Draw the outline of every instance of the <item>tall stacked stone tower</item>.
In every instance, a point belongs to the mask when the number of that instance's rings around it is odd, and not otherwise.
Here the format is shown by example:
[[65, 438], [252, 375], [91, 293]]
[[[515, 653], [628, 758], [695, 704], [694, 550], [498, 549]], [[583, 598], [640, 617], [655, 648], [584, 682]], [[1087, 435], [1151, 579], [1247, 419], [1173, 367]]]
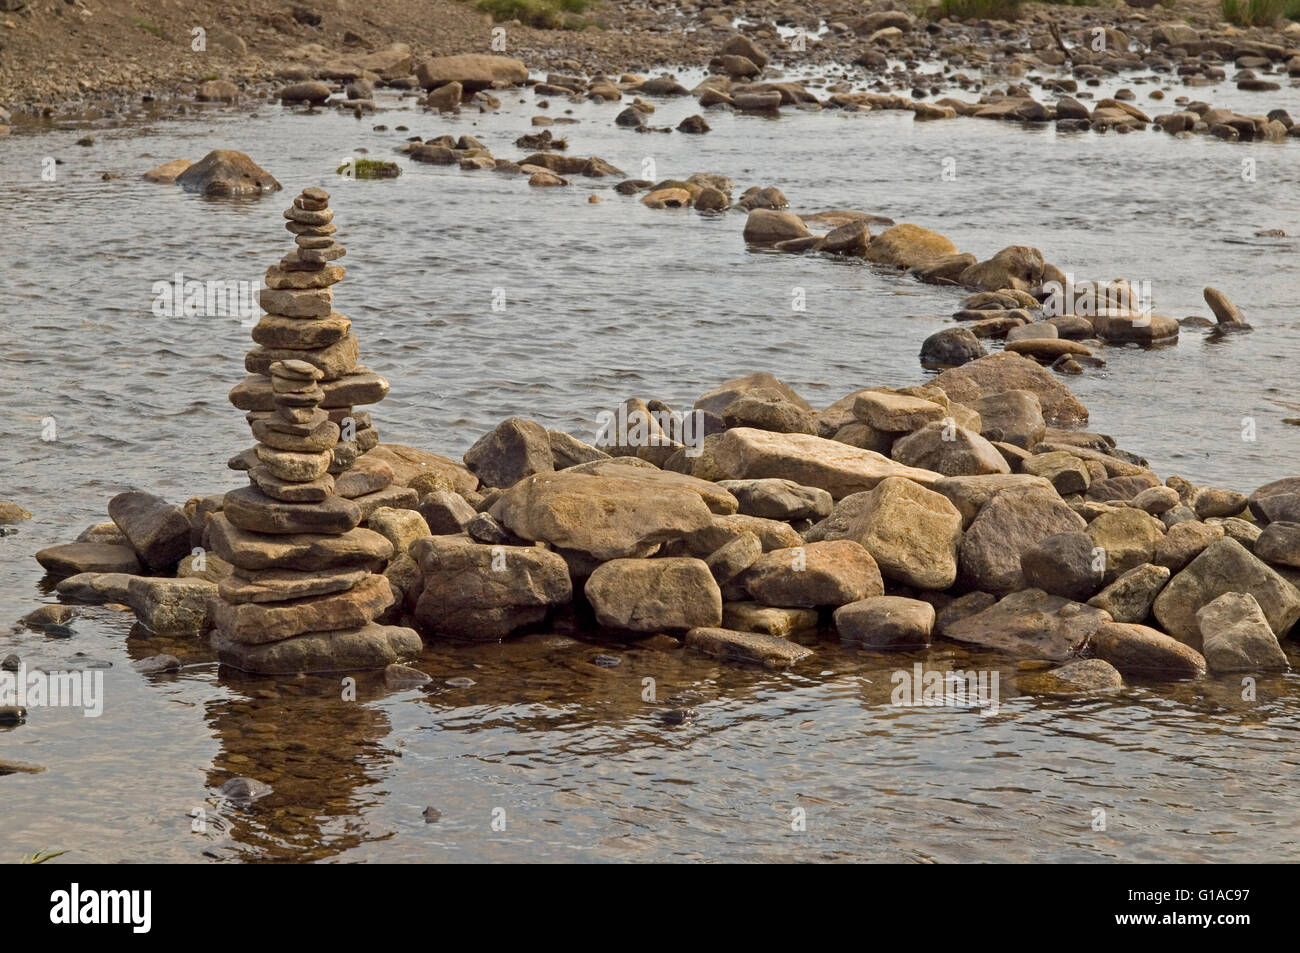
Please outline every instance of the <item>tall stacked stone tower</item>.
[[333, 287], [346, 273], [335, 261], [346, 253], [335, 239], [327, 192], [308, 187], [285, 212], [286, 228], [295, 235], [296, 248], [268, 271], [260, 302], [267, 313], [251, 332], [257, 346], [245, 356], [249, 376], [231, 391], [230, 401], [246, 413], [257, 445], [231, 459], [231, 468], [246, 471], [251, 485], [226, 493], [222, 510], [210, 519], [208, 539], [216, 553], [236, 568], [218, 587], [212, 640], [222, 662], [248, 671], [271, 674], [343, 671], [377, 667], [420, 652], [422, 642], [412, 629], [374, 623], [397, 599], [383, 570], [394, 549], [386, 537], [359, 524], [379, 506], [409, 504], [412, 491], [392, 486], [393, 470], [383, 462], [368, 463], [363, 455], [379, 441], [367, 414], [354, 411], [354, 406], [378, 402], [388, 391], [387, 381], [357, 363], [359, 347], [349, 319], [333, 310]]

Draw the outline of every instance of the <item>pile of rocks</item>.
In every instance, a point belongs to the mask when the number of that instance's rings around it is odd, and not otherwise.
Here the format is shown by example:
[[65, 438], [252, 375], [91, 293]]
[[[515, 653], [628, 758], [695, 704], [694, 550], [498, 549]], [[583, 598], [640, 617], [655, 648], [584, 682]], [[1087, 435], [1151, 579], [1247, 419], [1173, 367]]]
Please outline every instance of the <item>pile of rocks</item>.
[[362, 456], [379, 441], [367, 415], [354, 411], [354, 405], [380, 400], [387, 391], [387, 382], [357, 365], [358, 347], [349, 319], [333, 311], [333, 285], [343, 277], [343, 268], [332, 263], [346, 253], [336, 241], [326, 192], [308, 187], [285, 212], [286, 226], [295, 236], [296, 248], [268, 272], [260, 303], [269, 312], [252, 330], [258, 347], [248, 353], [245, 364], [252, 375], [232, 391], [231, 402], [245, 410], [257, 445], [231, 461], [232, 468], [247, 470], [251, 485], [226, 493], [219, 512], [212, 514], [205, 529], [216, 554], [234, 568], [220, 583], [213, 607], [213, 644], [223, 662], [254, 672], [314, 671], [373, 667], [419, 651], [422, 643], [412, 630], [373, 623], [397, 598], [382, 571], [394, 550], [388, 538], [358, 524], [380, 506], [414, 502], [412, 492], [391, 486], [394, 474], [386, 464], [367, 465]]

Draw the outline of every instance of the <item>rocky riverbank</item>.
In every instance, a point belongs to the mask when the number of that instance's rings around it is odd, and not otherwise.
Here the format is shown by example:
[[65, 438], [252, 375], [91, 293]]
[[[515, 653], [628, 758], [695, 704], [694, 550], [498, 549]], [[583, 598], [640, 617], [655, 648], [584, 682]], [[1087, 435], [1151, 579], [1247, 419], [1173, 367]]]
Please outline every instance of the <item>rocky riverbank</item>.
[[[866, 387], [818, 410], [776, 377], [761, 372], [722, 384], [683, 410], [636, 398], [602, 416], [592, 444], [519, 417], [508, 417], [455, 460], [415, 448], [376, 444], [355, 470], [356, 446], [330, 451], [340, 494], [344, 476], [379, 473], [390, 482], [377, 506], [276, 503], [262, 498], [268, 485], [284, 496], [312, 490], [322, 476], [271, 479], [253, 468], [248, 489], [192, 499], [181, 507], [133, 490], [109, 501], [110, 522], [89, 527], [78, 542], [37, 553], [63, 600], [124, 603], [154, 632], [213, 634], [226, 662], [257, 672], [344, 671], [383, 665], [418, 652], [416, 644], [358, 659], [355, 641], [332, 637], [352, 626], [395, 626], [442, 643], [502, 640], [565, 619], [630, 640], [774, 667], [814, 664], [819, 639], [834, 638], [875, 654], [957, 641], [1044, 669], [1037, 681], [1051, 694], [1114, 689], [1126, 678], [1154, 682], [1286, 667], [1285, 641], [1300, 613], [1300, 477], [1284, 477], [1247, 494], [1158, 474], [1103, 434], [1076, 429], [1088, 412], [1055, 375], [1027, 357], [1006, 353], [982, 357], [909, 388]], [[248, 368], [269, 377], [267, 394], [300, 394], [319, 370], [325, 386], [365, 372], [352, 361], [339, 366], [318, 347], [301, 347], [286, 367]], [[259, 640], [258, 653], [230, 653], [231, 598], [248, 598], [244, 609], [274, 616], [277, 626], [239, 627]], [[357, 573], [329, 564], [329, 555], [349, 538]], [[257, 451], [262, 463], [317, 454]], [[316, 578], [351, 588], [341, 596], [313, 588]], [[231, 394], [240, 407], [258, 383], [252, 377]], [[254, 432], [268, 435], [268, 414], [254, 412]], [[314, 652], [276, 651], [307, 638]]]
[[[534, 72], [615, 76], [664, 68], [706, 66], [731, 80], [750, 81], [768, 73], [817, 71], [812, 83], [853, 99], [854, 107], [912, 108], [925, 120], [965, 113], [950, 96], [990, 86], [989, 77], [1026, 86], [1026, 94], [996, 103], [1003, 117], [1038, 122], [1052, 104], [1026, 105], [1028, 85], [1071, 99], [1060, 119], [1097, 121], [1071, 96], [1121, 71], [1144, 70], [1193, 88], [1222, 81], [1230, 64], [1238, 88], [1266, 93], [1300, 73], [1300, 24], [1234, 29], [1221, 21], [1217, 5], [1206, 0], [1181, 0], [1169, 8], [1139, 9], [1120, 2], [1095, 6], [1027, 5], [1015, 22], [943, 19], [935, 8], [916, 14], [882, 3], [865, 9], [827, 0], [792, 7], [778, 0], [746, 0], [720, 5], [689, 1], [650, 8], [596, 3], [578, 29], [538, 30], [515, 21], [496, 23], [470, 5], [447, 1], [377, 0], [363, 10], [250, 0], [234, 4], [189, 4], [178, 10], [158, 3], [134, 4], [6, 0], [0, 11], [0, 122], [109, 121], [145, 114], [176, 114], [204, 102], [255, 102], [274, 95], [286, 82], [355, 81], [407, 90], [418, 85], [416, 66], [432, 55], [504, 53], [523, 60]], [[1142, 115], [1136, 106], [1112, 100], [1101, 120], [1123, 131]], [[718, 47], [738, 29], [761, 55], [732, 51], [719, 56]], [[900, 91], [905, 101], [932, 100], [922, 107], [890, 104]], [[1196, 121], [1182, 114], [1176, 128]]]

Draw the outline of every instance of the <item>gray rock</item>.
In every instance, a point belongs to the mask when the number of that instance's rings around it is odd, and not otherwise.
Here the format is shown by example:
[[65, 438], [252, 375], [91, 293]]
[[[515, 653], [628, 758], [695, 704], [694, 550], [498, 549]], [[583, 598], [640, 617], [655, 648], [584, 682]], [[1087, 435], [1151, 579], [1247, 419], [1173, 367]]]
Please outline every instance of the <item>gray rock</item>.
[[781, 637], [750, 632], [742, 632], [714, 627], [699, 627], [686, 632], [685, 644], [688, 648], [729, 661], [757, 663], [773, 669], [786, 668], [814, 654], [811, 650]]
[[506, 488], [511, 487], [525, 477], [554, 470], [554, 461], [549, 433], [541, 426], [533, 421], [512, 417], [503, 421], [477, 441], [464, 455], [465, 464], [485, 486]]
[[1125, 675], [1146, 677], [1157, 680], [1195, 678], [1206, 672], [1206, 660], [1198, 652], [1181, 642], [1155, 629], [1142, 625], [1115, 622], [1101, 626], [1092, 636], [1088, 648], [1091, 654], [1108, 662]]
[[157, 496], [141, 491], [128, 491], [111, 498], [108, 507], [109, 516], [127, 538], [144, 563], [155, 570], [168, 569], [190, 552], [190, 524], [183, 511]]
[[1214, 673], [1287, 668], [1288, 660], [1262, 608], [1253, 595], [1245, 592], [1226, 592], [1201, 607], [1196, 614], [1205, 658], [1210, 671]]
[[959, 547], [959, 578], [966, 588], [1003, 594], [1025, 588], [1020, 558], [1025, 551], [1047, 537], [1059, 533], [1085, 530], [1087, 524], [1063, 502], [1053, 490], [1034, 486], [1020, 486], [1001, 490], [986, 503], [964, 534]]
[[989, 608], [946, 625], [942, 634], [946, 638], [1025, 658], [1063, 661], [1076, 656], [1098, 628], [1113, 620], [1104, 611], [1032, 588], [1012, 593]]
[[1107, 611], [1117, 623], [1141, 623], [1150, 615], [1153, 603], [1172, 575], [1168, 567], [1151, 564], [1143, 564], [1126, 572], [1088, 601], [1090, 605]]
[[1095, 546], [1088, 533], [1075, 531], [1047, 536], [1021, 553], [1021, 566], [1026, 584], [1055, 595], [1078, 601], [1086, 600], [1098, 591], [1104, 576], [1104, 557], [1099, 559], [1094, 553]]

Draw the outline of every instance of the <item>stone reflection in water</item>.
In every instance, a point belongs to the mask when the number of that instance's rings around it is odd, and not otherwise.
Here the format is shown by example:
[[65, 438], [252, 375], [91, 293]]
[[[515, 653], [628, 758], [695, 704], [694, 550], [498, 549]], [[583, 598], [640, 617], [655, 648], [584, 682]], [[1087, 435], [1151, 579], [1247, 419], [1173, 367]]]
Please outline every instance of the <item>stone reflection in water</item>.
[[[342, 677], [317, 676], [279, 679], [248, 677], [223, 666], [220, 681], [232, 693], [207, 705], [207, 720], [222, 748], [207, 771], [207, 784], [213, 793], [208, 810], [218, 815], [227, 840], [212, 852], [242, 860], [307, 861], [332, 858], [367, 840], [388, 836], [367, 831], [363, 814], [384, 797], [381, 782], [394, 757], [383, 742], [391, 730], [386, 713], [367, 703], [384, 694], [380, 676], [357, 676], [356, 701], [344, 700]], [[226, 799], [218, 790], [234, 778], [249, 778], [271, 787], [263, 797]]]

